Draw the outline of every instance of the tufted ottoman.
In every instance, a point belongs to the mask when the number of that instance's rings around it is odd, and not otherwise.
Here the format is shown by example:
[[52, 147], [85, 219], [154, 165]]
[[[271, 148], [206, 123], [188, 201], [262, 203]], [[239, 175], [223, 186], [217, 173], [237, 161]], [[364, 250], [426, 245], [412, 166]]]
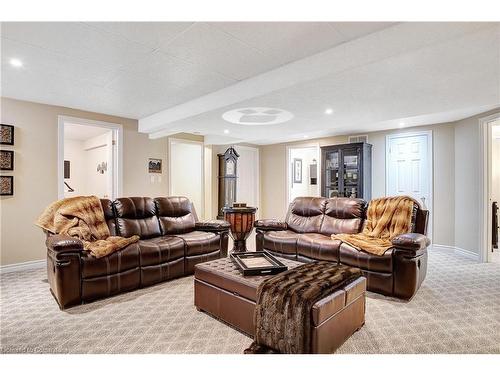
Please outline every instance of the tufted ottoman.
[[[196, 265], [194, 285], [195, 292], [194, 303], [198, 310], [204, 311], [244, 332], [252, 337], [255, 331], [254, 322], [254, 312], [257, 296], [257, 288], [262, 281], [273, 276], [243, 276], [229, 258], [224, 258]], [[311, 311], [312, 329], [312, 353], [332, 353], [346, 341], [352, 334], [363, 326], [365, 319], [365, 303], [366, 281], [365, 277], [360, 277], [332, 294], [315, 303]], [[303, 264], [292, 260], [278, 258], [290, 268]]]

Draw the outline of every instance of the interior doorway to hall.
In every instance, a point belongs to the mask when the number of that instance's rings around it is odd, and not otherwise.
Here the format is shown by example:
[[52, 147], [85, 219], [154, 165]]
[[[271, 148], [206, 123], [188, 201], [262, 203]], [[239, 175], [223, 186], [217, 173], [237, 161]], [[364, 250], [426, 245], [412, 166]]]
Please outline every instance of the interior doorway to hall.
[[488, 252], [489, 254], [488, 261], [500, 263], [500, 118], [493, 122], [491, 130], [491, 167], [490, 171], [491, 175], [491, 187], [489, 203], [491, 210], [491, 223], [490, 221], [491, 232], [489, 236], [491, 239], [491, 247]]
[[287, 207], [296, 197], [313, 196], [320, 196], [319, 165], [319, 145], [314, 145], [312, 146], [308, 146], [288, 147], [287, 150], [287, 203]]
[[59, 198], [94, 195], [100, 198], [114, 199], [120, 196], [121, 192], [121, 125], [60, 116], [59, 121], [58, 189]]

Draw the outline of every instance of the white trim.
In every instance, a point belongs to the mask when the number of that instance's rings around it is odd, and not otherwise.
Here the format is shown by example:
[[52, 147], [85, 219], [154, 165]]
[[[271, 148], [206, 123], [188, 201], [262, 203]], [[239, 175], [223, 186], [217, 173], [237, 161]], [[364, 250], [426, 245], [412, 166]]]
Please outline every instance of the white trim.
[[452, 251], [457, 254], [464, 256], [477, 262], [480, 262], [480, 254], [474, 252], [469, 250], [464, 249], [459, 247], [446, 245], [432, 244], [432, 249], [438, 249], [443, 250]]
[[478, 199], [479, 215], [479, 240], [478, 247], [480, 250], [480, 258], [481, 262], [488, 262], [491, 248], [491, 244], [489, 240], [491, 237], [491, 195], [492, 186], [491, 167], [492, 162], [491, 157], [492, 127], [492, 123], [500, 119], [500, 112], [479, 119], [479, 165], [479, 170], [480, 176], [479, 180], [480, 186]]
[[[202, 210], [201, 213], [197, 211], [198, 216], [201, 218], [205, 218], [205, 172], [204, 167], [205, 143], [200, 141], [188, 140], [180, 138], [173, 138], [169, 137], [168, 140], [168, 195], [172, 195], [172, 177], [171, 179], [172, 163], [171, 165], [172, 159], [171, 154], [172, 146], [171, 148], [172, 143], [196, 144], [201, 146], [201, 182], [202, 180], [201, 189], [201, 198], [202, 200], [200, 209]], [[190, 196], [186, 198], [191, 199]]]
[[[121, 124], [105, 122], [96, 120], [59, 115], [58, 118], [58, 155], [57, 159], [58, 193], [58, 199], [64, 198], [64, 123], [75, 123], [81, 125], [85, 125], [106, 128], [112, 130], [112, 138], [115, 142], [117, 146], [117, 155], [112, 155], [114, 176], [112, 180], [113, 187], [112, 188], [113, 196], [110, 198], [115, 199], [122, 196], [123, 188], [123, 127]], [[111, 147], [111, 155], [116, 148]]]
[[433, 197], [434, 184], [433, 173], [434, 160], [433, 153], [433, 130], [424, 130], [420, 131], [400, 132], [386, 135], [385, 149], [385, 194], [388, 195], [389, 176], [388, 169], [390, 142], [392, 139], [426, 135], [427, 137], [427, 141], [429, 168], [429, 202], [425, 202], [429, 212], [428, 235], [432, 243], [434, 222], [433, 217], [433, 210], [434, 206]]
[[40, 260], [30, 261], [19, 263], [17, 263], [0, 266], [0, 274], [29, 270], [42, 268], [46, 265], [46, 261], [47, 260], [44, 259]]
[[290, 154], [292, 149], [316, 149], [317, 155], [318, 179], [317, 184], [318, 196], [321, 196], [321, 187], [322, 189], [321, 180], [321, 152], [319, 143], [307, 143], [309, 144], [297, 145], [290, 145], [286, 146], [286, 155], [285, 162], [286, 180], [285, 185], [286, 189], [285, 200], [285, 208], [284, 212], [288, 212], [288, 207], [290, 203], [290, 181], [291, 177], [290, 172]]

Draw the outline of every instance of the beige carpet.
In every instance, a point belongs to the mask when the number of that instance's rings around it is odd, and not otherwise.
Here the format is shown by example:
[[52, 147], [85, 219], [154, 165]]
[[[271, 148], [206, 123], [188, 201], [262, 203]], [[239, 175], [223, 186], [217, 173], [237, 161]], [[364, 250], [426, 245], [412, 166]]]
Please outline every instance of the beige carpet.
[[[49, 291], [44, 269], [1, 275], [0, 300], [0, 352], [5, 353], [241, 353], [251, 342], [250, 338], [203, 313], [197, 312], [193, 305], [193, 278], [188, 277], [60, 312]], [[372, 293], [368, 293], [366, 324], [339, 349], [338, 353], [500, 353], [500, 264], [480, 264], [449, 252], [431, 250], [428, 277], [413, 300], [407, 303], [383, 297]]]

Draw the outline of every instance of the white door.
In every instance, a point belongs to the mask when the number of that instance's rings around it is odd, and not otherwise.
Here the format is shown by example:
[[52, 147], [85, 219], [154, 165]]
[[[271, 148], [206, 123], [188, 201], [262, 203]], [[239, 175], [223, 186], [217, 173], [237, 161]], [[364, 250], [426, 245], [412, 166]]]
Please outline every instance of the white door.
[[391, 135], [387, 136], [387, 151], [386, 172], [387, 176], [386, 195], [391, 196], [406, 195], [415, 199], [421, 203], [423, 207], [428, 209], [430, 213], [430, 218], [428, 228], [428, 236], [431, 237], [432, 227], [431, 215], [432, 211], [432, 159], [430, 134], [426, 133], [411, 135]]
[[[237, 162], [237, 187], [236, 198], [237, 202], [247, 203], [247, 205], [259, 208], [259, 152], [258, 148], [243, 146], [233, 146], [238, 153], [240, 155]], [[256, 217], [259, 217], [259, 210], [257, 210]]]
[[185, 196], [192, 202], [200, 219], [204, 219], [204, 176], [203, 172], [204, 164], [203, 143], [177, 139], [169, 139], [169, 182], [170, 188], [169, 195], [174, 196]]

